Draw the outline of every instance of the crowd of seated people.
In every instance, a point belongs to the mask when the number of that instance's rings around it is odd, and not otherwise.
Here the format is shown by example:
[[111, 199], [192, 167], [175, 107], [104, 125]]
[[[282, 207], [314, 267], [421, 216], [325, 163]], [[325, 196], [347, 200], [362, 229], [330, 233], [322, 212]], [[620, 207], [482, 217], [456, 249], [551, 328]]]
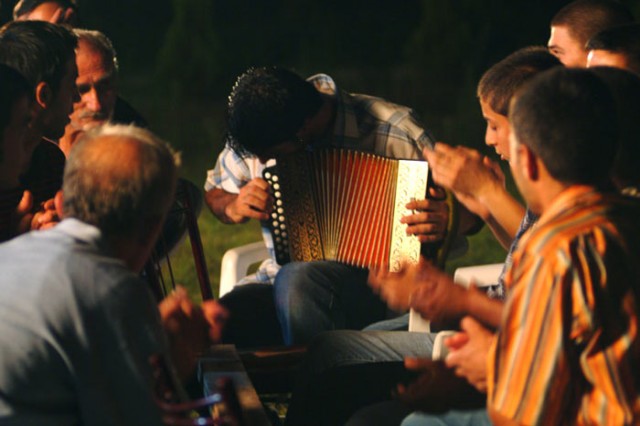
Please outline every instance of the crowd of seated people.
[[[627, 7], [613, 0], [576, 0], [559, 10], [552, 20], [548, 47], [523, 47], [488, 69], [478, 84], [477, 95], [486, 125], [485, 141], [508, 165], [525, 205], [506, 190], [502, 167], [473, 149], [437, 142], [410, 108], [371, 96], [345, 92], [325, 73], [306, 78], [281, 67], [250, 68], [238, 77], [229, 97], [225, 145], [205, 183], [205, 201], [215, 217], [231, 225], [257, 219], [265, 226], [274, 202], [261, 172], [280, 155], [325, 148], [347, 148], [400, 159], [424, 159], [429, 163], [431, 180], [427, 198], [407, 203], [406, 233], [431, 247], [429, 254], [478, 230], [485, 222], [508, 253], [499, 282], [485, 290], [461, 287], [428, 259], [403, 264], [399, 271], [368, 270], [333, 261], [295, 262], [279, 267], [272, 256], [223, 299], [195, 304], [181, 287], [158, 302], [140, 273], [166, 227], [178, 180], [179, 159], [169, 145], [150, 132], [144, 119], [117, 94], [118, 63], [114, 47], [104, 33], [78, 28], [78, 8], [74, 0], [20, 0], [14, 10], [14, 21], [0, 27], [0, 265], [5, 292], [0, 301], [0, 424], [94, 424], [117, 425], [162, 424], [162, 415], [156, 399], [151, 358], [162, 359], [179, 394], [193, 377], [198, 356], [207, 345], [228, 341], [243, 347], [308, 344], [288, 408], [286, 425], [637, 424], [640, 420], [639, 326], [640, 298], [639, 152], [640, 146], [640, 31]], [[435, 333], [408, 332], [406, 315], [388, 319], [411, 308], [437, 326], [455, 329], [445, 341], [446, 359], [431, 361]], [[270, 232], [264, 228], [265, 244], [273, 250]]]

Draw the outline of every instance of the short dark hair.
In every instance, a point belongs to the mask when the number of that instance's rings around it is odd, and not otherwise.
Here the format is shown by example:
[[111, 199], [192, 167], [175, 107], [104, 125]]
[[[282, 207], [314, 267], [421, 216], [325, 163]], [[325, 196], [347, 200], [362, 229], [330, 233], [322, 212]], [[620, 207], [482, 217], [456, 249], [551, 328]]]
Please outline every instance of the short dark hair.
[[[0, 131], [2, 133], [9, 123], [12, 113], [13, 107], [18, 100], [26, 95], [31, 101], [32, 97], [32, 89], [24, 77], [17, 70], [0, 63]], [[2, 147], [0, 143], [0, 161], [4, 155]], [[4, 137], [0, 132], [0, 139]]]
[[13, 12], [13, 19], [18, 20], [22, 16], [33, 11], [37, 7], [44, 3], [51, 2], [59, 4], [62, 8], [71, 8], [77, 10], [77, 5], [75, 0], [20, 0], [15, 6]]
[[[131, 126], [106, 124], [88, 131], [74, 146], [65, 165], [63, 185], [65, 214], [97, 227], [107, 236], [131, 236], [149, 220], [162, 218], [174, 198], [179, 159], [169, 145], [159, 139], [148, 130]], [[121, 163], [117, 155], [105, 156], [104, 146], [105, 142], [110, 146], [135, 143], [137, 147], [137, 156], [130, 168], [118, 167]]]
[[512, 125], [512, 130], [520, 143], [531, 149], [541, 160], [553, 178], [566, 184], [602, 185], [608, 182], [616, 150], [617, 140], [616, 111], [613, 98], [605, 83], [591, 71], [584, 69], [569, 69], [562, 67], [556, 67], [535, 77], [515, 96], [509, 117]]
[[614, 182], [621, 188], [629, 186], [640, 187], [640, 168], [638, 164], [640, 156], [640, 77], [632, 73], [622, 69], [610, 67], [595, 67], [589, 69], [603, 80], [610, 90], [616, 102], [619, 134], [618, 141], [618, 148], [612, 171]]
[[558, 11], [551, 21], [551, 26], [566, 26], [570, 34], [574, 38], [584, 47], [588, 40], [596, 34], [606, 29], [621, 25], [632, 23], [634, 19], [632, 14], [628, 7], [618, 1], [612, 0], [577, 0], [568, 4]]
[[12, 21], [0, 28], [0, 62], [18, 70], [29, 82], [34, 87], [41, 82], [45, 82], [51, 87], [53, 92], [56, 93], [67, 70], [66, 66], [71, 60], [75, 61], [75, 49], [77, 45], [76, 36], [68, 28], [42, 21]]
[[549, 52], [547, 48], [540, 46], [532, 46], [519, 49], [488, 69], [479, 81], [477, 89], [477, 96], [491, 107], [496, 113], [507, 116], [509, 111], [510, 100], [519, 88], [537, 74], [553, 67], [561, 65], [560, 61]]
[[640, 74], [640, 24], [630, 24], [611, 28], [600, 32], [594, 36], [588, 41], [586, 46], [587, 50], [603, 50], [624, 55], [630, 69], [639, 74]]
[[227, 113], [228, 141], [231, 148], [240, 155], [253, 154], [258, 155], [272, 147], [293, 139], [303, 125], [305, 120], [315, 114], [323, 104], [321, 96], [314, 86], [292, 71], [278, 67], [262, 67], [249, 69], [238, 77], [229, 97]]

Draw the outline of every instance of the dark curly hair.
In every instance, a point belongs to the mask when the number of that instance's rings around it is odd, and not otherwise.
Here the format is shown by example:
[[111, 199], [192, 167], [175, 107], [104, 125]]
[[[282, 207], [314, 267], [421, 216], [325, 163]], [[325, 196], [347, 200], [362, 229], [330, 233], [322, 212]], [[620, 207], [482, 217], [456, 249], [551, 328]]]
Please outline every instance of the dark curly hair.
[[296, 134], [303, 125], [305, 120], [317, 113], [322, 104], [321, 96], [314, 86], [292, 71], [278, 67], [261, 67], [249, 69], [238, 77], [229, 96], [227, 114], [227, 143], [238, 154], [244, 156], [261, 154], [270, 148], [296, 138]]

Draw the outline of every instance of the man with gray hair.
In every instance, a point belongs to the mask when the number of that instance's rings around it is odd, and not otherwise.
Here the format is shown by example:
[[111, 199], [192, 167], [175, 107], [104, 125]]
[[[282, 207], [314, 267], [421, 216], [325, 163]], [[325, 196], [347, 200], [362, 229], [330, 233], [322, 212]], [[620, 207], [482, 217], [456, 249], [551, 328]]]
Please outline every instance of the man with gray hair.
[[129, 124], [133, 123], [141, 127], [147, 127], [147, 123], [142, 116], [118, 95], [117, 79], [118, 71], [118, 64], [117, 55], [112, 43], [107, 36], [97, 30], [73, 29], [74, 33], [78, 39], [78, 46], [76, 50], [76, 62], [78, 69], [78, 74], [76, 82], [80, 98], [74, 105], [74, 109], [64, 134], [59, 140], [60, 147], [67, 156], [72, 145], [86, 130], [109, 121], [116, 123]]
[[[160, 413], [154, 401], [152, 369], [148, 360], [158, 354], [182, 380], [187, 378], [194, 364], [193, 354], [210, 341], [219, 339], [224, 314], [215, 301], [207, 302], [200, 308], [193, 306], [184, 295], [171, 296], [160, 305], [160, 314], [146, 283], [136, 274], [144, 264], [154, 244], [173, 198], [177, 176], [177, 160], [169, 146], [147, 131], [131, 126], [108, 125], [91, 131], [78, 142], [65, 167], [62, 202], [58, 203], [65, 218], [58, 226], [49, 230], [26, 234], [0, 246], [0, 268], [3, 272], [3, 295], [0, 304], [0, 423], [52, 425], [64, 424], [121, 425], [160, 424]], [[169, 341], [163, 330], [163, 320], [169, 331]]]

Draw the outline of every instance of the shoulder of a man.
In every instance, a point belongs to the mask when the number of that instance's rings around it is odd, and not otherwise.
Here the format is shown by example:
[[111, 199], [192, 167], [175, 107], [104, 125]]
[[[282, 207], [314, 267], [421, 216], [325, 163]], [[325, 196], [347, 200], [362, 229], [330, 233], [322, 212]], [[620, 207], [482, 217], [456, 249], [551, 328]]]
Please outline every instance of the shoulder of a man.
[[219, 188], [228, 192], [237, 193], [239, 189], [252, 179], [256, 177], [261, 177], [262, 167], [257, 157], [253, 156], [242, 156], [237, 153], [226, 144], [218, 157], [215, 165], [213, 169], [208, 170], [205, 185], [205, 190], [208, 191], [214, 188]]

